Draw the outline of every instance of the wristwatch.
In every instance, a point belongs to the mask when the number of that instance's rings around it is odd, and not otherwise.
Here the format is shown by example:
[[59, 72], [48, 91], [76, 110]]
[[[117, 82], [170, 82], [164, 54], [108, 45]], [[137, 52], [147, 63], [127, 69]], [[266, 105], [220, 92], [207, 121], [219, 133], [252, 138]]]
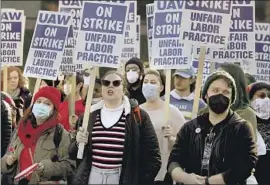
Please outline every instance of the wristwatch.
[[205, 185], [211, 185], [209, 184], [209, 180], [208, 176], [205, 180]]

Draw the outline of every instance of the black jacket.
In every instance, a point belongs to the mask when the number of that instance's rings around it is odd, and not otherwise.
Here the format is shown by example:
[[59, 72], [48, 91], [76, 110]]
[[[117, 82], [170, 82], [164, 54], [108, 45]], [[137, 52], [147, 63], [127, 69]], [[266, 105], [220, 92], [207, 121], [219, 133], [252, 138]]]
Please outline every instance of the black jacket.
[[[124, 151], [122, 167], [119, 184], [153, 184], [156, 176], [161, 166], [161, 159], [157, 137], [149, 116], [145, 111], [141, 110], [141, 125], [137, 125], [137, 123], [134, 119], [133, 112], [131, 108], [131, 114], [126, 115], [126, 131]], [[96, 116], [100, 111], [99, 109], [91, 113], [89, 123], [88, 125], [89, 139], [88, 143], [85, 148], [84, 153], [84, 157], [77, 170], [74, 179], [73, 184], [88, 184], [88, 181], [91, 169], [92, 158], [92, 154], [91, 135]], [[70, 159], [76, 159], [78, 150], [75, 139], [69, 149]], [[102, 102], [97, 103], [102, 105]], [[93, 106], [98, 106], [97, 104]]]
[[[227, 118], [228, 121], [221, 122], [220, 124], [215, 125], [214, 129], [218, 128], [219, 129], [215, 137], [213, 144], [209, 167], [209, 177], [221, 173], [226, 184], [246, 184], [246, 179], [250, 176], [252, 171], [256, 164], [257, 159], [256, 150], [251, 124], [242, 119], [236, 113], [230, 112]], [[204, 146], [204, 139], [207, 133], [205, 131], [210, 128], [206, 128], [205, 120], [208, 120], [209, 114], [205, 114], [195, 119], [188, 122], [182, 127], [177, 136], [177, 139], [169, 158], [168, 167], [168, 172], [171, 173], [176, 167], [180, 167], [188, 173], [193, 173], [201, 175], [201, 161], [203, 156]], [[199, 133], [197, 128], [202, 129]]]
[[6, 102], [3, 100], [1, 100], [1, 157], [3, 157], [6, 152], [8, 145], [9, 145], [12, 133], [12, 122], [11, 109], [7, 102]]
[[131, 87], [133, 86], [129, 86], [128, 88], [129, 98], [132, 99], [136, 99], [138, 101], [139, 105], [140, 105], [146, 102], [146, 100], [142, 92], [142, 85], [141, 85], [136, 89], [135, 90]]

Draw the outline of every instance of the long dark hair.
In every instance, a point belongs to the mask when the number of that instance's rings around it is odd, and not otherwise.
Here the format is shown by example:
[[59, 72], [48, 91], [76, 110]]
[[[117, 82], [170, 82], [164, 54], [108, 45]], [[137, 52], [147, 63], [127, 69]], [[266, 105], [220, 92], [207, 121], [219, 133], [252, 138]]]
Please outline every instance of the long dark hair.
[[236, 94], [236, 98], [235, 102], [231, 107], [234, 111], [239, 109], [243, 109], [249, 106], [249, 99], [248, 95], [246, 91], [247, 85], [247, 83], [244, 72], [243, 71], [240, 66], [235, 64], [229, 63], [222, 63], [220, 67], [227, 72], [234, 78], [236, 85], [236, 89], [237, 93]]

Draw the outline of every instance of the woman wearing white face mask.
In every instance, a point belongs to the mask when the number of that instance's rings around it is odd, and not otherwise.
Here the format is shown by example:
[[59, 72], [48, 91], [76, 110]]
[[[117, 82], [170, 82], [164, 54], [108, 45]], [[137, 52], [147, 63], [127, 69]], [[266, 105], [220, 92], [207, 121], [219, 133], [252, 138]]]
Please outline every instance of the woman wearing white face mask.
[[[59, 125], [58, 112], [60, 101], [60, 92], [55, 88], [47, 86], [39, 90], [34, 97], [34, 105], [29, 108], [20, 122], [17, 130], [12, 139], [7, 152], [1, 160], [1, 172], [5, 174], [11, 175], [12, 178], [25, 170], [27, 171], [31, 165], [37, 165], [37, 169], [31, 173], [26, 173], [19, 178], [19, 182], [14, 180], [15, 184], [23, 185], [45, 183], [43, 184], [57, 183], [56, 181], [66, 180], [68, 176], [72, 175], [75, 166], [75, 162], [69, 159], [67, 150], [70, 143], [70, 138], [67, 132]], [[58, 141], [56, 144], [56, 137]]]
[[262, 137], [265, 143], [266, 149], [266, 154], [264, 155], [259, 156], [259, 158], [256, 169], [255, 174], [256, 177], [259, 184], [270, 184], [269, 171], [270, 173], [270, 118], [270, 85], [263, 82], [255, 82], [257, 83], [250, 84], [247, 89], [249, 94], [249, 97], [251, 101], [251, 105], [254, 110], [255, 110], [257, 118], [257, 126], [258, 130]]
[[[162, 183], [166, 173], [166, 168], [168, 160], [169, 154], [175, 141], [175, 137], [181, 127], [185, 122], [184, 116], [182, 114], [177, 108], [171, 105], [169, 110], [170, 115], [170, 119], [167, 127], [163, 127], [166, 125], [164, 112], [165, 110], [165, 103], [160, 97], [160, 93], [164, 90], [164, 85], [162, 82], [162, 78], [159, 72], [154, 70], [150, 70], [146, 72], [143, 83], [142, 91], [146, 99], [146, 103], [139, 106], [148, 113], [150, 117], [157, 135], [161, 151], [162, 165], [161, 169], [155, 180], [157, 184]], [[164, 147], [167, 141], [167, 148]]]

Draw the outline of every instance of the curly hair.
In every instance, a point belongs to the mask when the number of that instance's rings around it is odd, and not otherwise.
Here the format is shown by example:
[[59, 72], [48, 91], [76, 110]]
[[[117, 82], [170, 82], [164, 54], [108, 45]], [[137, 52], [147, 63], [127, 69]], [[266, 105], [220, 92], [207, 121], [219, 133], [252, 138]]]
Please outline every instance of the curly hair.
[[[18, 89], [19, 88], [24, 88], [25, 86], [25, 77], [24, 79], [23, 74], [20, 68], [13, 66], [11, 66], [7, 68], [8, 74], [8, 79], [9, 77], [11, 72], [16, 71], [18, 73], [19, 77]], [[4, 73], [2, 69], [1, 74], [1, 90], [3, 87]]]

